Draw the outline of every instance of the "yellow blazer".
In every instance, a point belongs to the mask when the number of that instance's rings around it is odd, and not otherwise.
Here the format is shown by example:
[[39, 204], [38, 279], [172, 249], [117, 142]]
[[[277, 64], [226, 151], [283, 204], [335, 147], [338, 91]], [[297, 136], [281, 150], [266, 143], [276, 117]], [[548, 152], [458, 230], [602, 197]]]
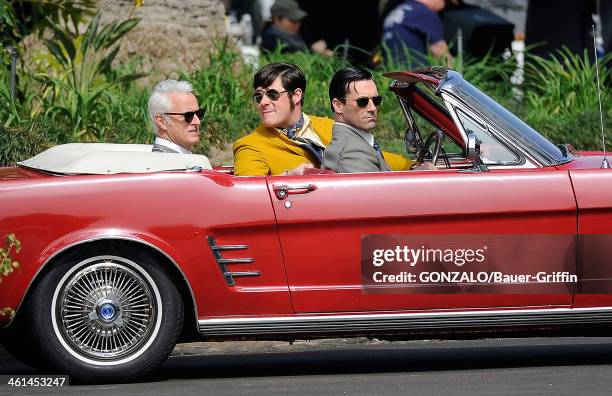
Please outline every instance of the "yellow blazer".
[[[272, 128], [268, 128], [260, 124], [252, 133], [237, 140], [233, 145], [234, 161], [234, 174], [238, 176], [261, 176], [282, 174], [286, 170], [290, 170], [306, 162], [315, 162], [310, 153], [305, 150], [298, 144]], [[312, 128], [326, 146], [330, 144], [332, 136], [332, 128], [334, 120], [327, 118], [308, 115], [311, 121]], [[393, 170], [408, 170], [413, 162], [400, 155], [383, 152], [386, 161]]]

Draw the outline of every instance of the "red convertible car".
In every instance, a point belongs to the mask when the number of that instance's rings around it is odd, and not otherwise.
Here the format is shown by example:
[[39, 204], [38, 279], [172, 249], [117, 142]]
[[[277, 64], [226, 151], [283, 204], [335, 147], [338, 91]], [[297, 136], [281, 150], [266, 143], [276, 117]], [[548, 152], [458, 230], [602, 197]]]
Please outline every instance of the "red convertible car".
[[301, 339], [356, 336], [404, 338], [436, 335], [442, 337], [484, 332], [539, 331], [543, 329], [602, 328], [612, 324], [612, 170], [601, 168], [603, 153], [573, 151], [567, 146], [556, 146], [469, 83], [456, 71], [438, 68], [389, 74], [391, 87], [407, 120], [406, 147], [422, 161], [432, 161], [438, 170], [348, 174], [318, 171], [299, 176], [235, 177], [229, 169], [212, 169], [205, 156], [150, 153], [150, 145], [76, 144], [57, 146], [15, 166], [0, 169], [0, 238], [13, 233], [21, 243], [22, 251], [10, 253], [21, 266], [0, 282], [0, 307], [13, 307], [16, 316], [0, 316], [2, 342], [9, 351], [27, 363], [90, 381], [121, 381], [141, 377], [164, 362], [177, 341], [245, 339]]

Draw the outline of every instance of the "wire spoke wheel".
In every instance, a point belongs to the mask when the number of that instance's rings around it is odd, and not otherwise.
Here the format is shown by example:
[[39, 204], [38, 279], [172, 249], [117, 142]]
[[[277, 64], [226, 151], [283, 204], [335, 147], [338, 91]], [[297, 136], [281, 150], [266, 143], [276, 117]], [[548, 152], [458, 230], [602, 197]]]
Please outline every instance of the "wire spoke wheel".
[[34, 287], [26, 305], [22, 320], [27, 324], [23, 339], [30, 343], [40, 358], [41, 365], [53, 372], [69, 374], [74, 380], [88, 383], [120, 382], [138, 379], [150, 374], [167, 359], [182, 332], [184, 309], [182, 298], [171, 272], [166, 270], [168, 264], [146, 250], [107, 241], [99, 241], [73, 250], [56, 259]]
[[122, 257], [110, 256], [100, 256], [85, 260], [64, 276], [56, 288], [53, 301], [52, 314], [55, 329], [72, 354], [83, 360], [100, 363], [121, 362], [142, 352], [148, 347], [159, 327], [159, 318], [161, 314], [161, 306], [156, 285], [138, 265]]

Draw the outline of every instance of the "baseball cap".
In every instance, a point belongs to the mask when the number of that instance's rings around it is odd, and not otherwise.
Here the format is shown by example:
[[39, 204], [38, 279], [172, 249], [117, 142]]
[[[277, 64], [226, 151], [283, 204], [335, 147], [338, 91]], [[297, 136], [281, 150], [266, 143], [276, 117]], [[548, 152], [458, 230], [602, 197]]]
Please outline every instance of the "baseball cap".
[[296, 21], [303, 19], [308, 14], [300, 8], [298, 3], [294, 0], [276, 0], [271, 9], [271, 15], [277, 17], [281, 17]]

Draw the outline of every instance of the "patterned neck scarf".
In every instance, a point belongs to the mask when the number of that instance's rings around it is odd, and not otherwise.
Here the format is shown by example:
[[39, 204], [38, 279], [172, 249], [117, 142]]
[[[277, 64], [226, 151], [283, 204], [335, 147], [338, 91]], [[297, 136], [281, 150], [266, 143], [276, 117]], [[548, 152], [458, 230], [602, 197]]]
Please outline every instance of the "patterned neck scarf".
[[297, 132], [301, 130], [304, 124], [304, 117], [303, 113], [302, 113], [300, 118], [296, 124], [285, 129], [282, 129], [288, 138], [293, 139], [295, 136]]
[[281, 129], [283, 133], [285, 133], [288, 138], [294, 141], [299, 143], [313, 158], [313, 163], [316, 167], [320, 167], [322, 162], [323, 156], [323, 152], [324, 148], [319, 146], [314, 142], [312, 140], [303, 138], [296, 136], [296, 133], [301, 130], [304, 125], [304, 115], [303, 112], [301, 116], [296, 124], [285, 129]]

